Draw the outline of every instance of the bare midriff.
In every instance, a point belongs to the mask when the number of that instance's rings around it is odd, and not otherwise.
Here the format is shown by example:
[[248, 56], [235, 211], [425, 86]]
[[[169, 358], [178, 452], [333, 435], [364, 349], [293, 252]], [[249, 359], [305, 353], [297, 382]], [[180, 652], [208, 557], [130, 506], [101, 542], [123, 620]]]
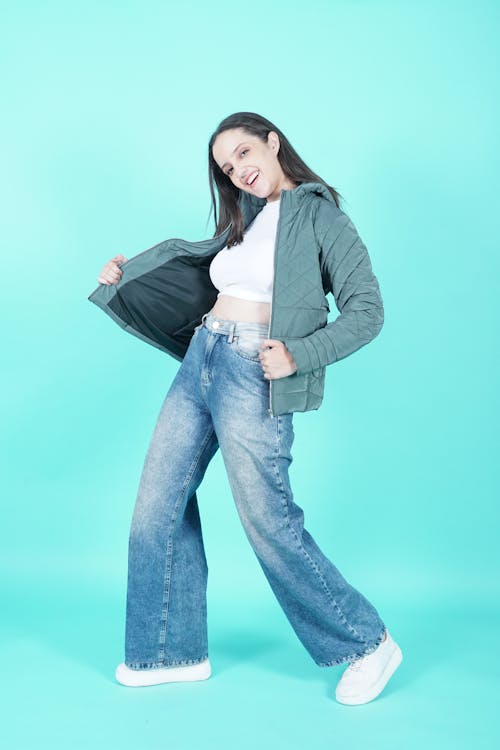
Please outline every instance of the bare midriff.
[[246, 300], [229, 295], [221, 294], [217, 299], [215, 304], [210, 311], [211, 314], [222, 319], [234, 321], [256, 322], [269, 324], [270, 304], [266, 302], [257, 302]]

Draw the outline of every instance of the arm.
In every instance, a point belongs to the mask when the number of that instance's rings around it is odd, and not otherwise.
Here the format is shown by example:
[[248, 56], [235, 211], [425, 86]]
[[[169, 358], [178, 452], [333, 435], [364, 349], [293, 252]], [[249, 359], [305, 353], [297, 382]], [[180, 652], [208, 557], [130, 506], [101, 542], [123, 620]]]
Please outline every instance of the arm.
[[383, 304], [377, 279], [373, 273], [370, 259], [366, 248], [358, 234], [353, 223], [345, 213], [332, 204], [321, 202], [315, 221], [315, 231], [320, 250], [319, 258], [325, 293], [332, 292], [340, 315], [331, 323], [300, 339], [284, 339], [283, 342], [292, 355], [299, 375], [343, 359], [374, 339], [381, 330], [384, 320]]

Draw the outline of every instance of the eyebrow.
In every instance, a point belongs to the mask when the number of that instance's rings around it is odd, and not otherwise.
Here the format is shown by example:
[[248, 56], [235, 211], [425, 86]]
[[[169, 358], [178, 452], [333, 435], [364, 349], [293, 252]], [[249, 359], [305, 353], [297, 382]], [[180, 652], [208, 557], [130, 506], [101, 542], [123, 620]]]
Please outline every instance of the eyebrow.
[[[234, 154], [240, 146], [245, 144], [245, 142], [243, 142], [239, 144], [234, 148], [232, 153]], [[221, 170], [223, 171], [225, 166], [229, 163], [227, 162], [226, 162], [222, 165]]]

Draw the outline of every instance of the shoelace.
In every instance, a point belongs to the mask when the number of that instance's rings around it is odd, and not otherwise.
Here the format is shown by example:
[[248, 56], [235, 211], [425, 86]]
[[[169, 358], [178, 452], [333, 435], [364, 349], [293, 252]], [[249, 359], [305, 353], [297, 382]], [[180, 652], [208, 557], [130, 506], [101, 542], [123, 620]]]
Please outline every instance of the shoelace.
[[[350, 662], [350, 666], [349, 667], [351, 671], [361, 671], [366, 664], [366, 662], [367, 658], [372, 655], [370, 654], [365, 655], [365, 656], [360, 658], [353, 662]], [[386, 639], [379, 644], [380, 645], [383, 643], [385, 643]]]
[[352, 671], [359, 671], [365, 666], [366, 662], [366, 657], [362, 657], [362, 658], [350, 663], [349, 669]]

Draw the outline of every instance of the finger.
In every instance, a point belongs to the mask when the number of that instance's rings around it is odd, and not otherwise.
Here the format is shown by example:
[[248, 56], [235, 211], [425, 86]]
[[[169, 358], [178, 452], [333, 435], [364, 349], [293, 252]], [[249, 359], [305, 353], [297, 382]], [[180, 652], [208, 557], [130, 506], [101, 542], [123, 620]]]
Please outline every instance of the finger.
[[110, 278], [114, 278], [122, 275], [123, 272], [119, 269], [113, 266], [109, 266], [104, 268], [103, 271], [103, 275]]
[[265, 346], [271, 347], [276, 346], [282, 344], [282, 342], [278, 340], [269, 339], [265, 339], [262, 341], [262, 345]]
[[118, 274], [108, 271], [104, 270], [101, 274], [102, 277], [106, 280], [111, 283], [116, 283], [120, 280], [120, 276]]
[[107, 266], [103, 271], [103, 275], [104, 275], [112, 279], [119, 279], [123, 275], [123, 271], [119, 268], [115, 266]]
[[110, 271], [118, 271], [121, 273], [123, 273], [122, 269], [112, 260], [110, 260], [104, 267], [108, 269]]

